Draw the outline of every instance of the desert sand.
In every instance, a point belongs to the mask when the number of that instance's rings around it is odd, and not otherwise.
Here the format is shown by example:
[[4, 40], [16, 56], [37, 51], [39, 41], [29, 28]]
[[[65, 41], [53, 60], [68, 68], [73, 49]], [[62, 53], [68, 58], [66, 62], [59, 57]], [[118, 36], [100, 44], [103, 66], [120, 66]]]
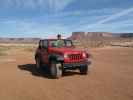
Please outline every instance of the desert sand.
[[58, 79], [50, 79], [48, 75], [46, 74], [44, 70], [37, 70], [35, 66], [34, 56], [34, 52], [31, 52], [27, 50], [19, 48], [13, 49], [8, 50], [8, 55], [5, 56], [7, 57], [0, 57], [0, 100], [133, 100], [133, 48], [113, 47], [114, 48], [111, 47], [107, 48], [102, 48], [90, 49], [89, 51], [92, 55], [92, 61], [91, 70], [88, 75], [80, 75], [78, 71], [73, 72], [69, 71], [65, 73], [64, 74], [62, 78]]

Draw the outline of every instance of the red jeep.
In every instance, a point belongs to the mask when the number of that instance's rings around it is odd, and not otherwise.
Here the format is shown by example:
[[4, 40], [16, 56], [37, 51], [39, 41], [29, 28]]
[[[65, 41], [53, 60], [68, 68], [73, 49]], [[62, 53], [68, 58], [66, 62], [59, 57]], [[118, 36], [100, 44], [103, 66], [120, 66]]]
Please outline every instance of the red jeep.
[[90, 55], [87, 52], [79, 50], [76, 50], [74, 46], [72, 41], [67, 39], [61, 39], [62, 42], [60, 46], [57, 46], [57, 43], [58, 39], [44, 39], [46, 40], [41, 40], [39, 41], [39, 45], [37, 49], [35, 54], [36, 66], [38, 68], [42, 67], [42, 65], [46, 65], [49, 66], [50, 72], [52, 76], [52, 77], [57, 78], [61, 77], [62, 76], [62, 72], [64, 72], [64, 70], [68, 69], [72, 70], [77, 69], [79, 69], [80, 73], [83, 74], [87, 74], [89, 67], [88, 67], [91, 63], [90, 59]]

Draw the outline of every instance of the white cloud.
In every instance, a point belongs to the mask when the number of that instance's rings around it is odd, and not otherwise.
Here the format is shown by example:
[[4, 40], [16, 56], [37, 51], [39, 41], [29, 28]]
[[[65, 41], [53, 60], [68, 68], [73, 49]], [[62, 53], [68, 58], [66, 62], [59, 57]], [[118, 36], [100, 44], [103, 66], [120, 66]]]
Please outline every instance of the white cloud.
[[120, 12], [114, 14], [110, 16], [99, 21], [91, 25], [87, 25], [86, 29], [87, 27], [88, 29], [93, 27], [97, 27], [95, 26], [106, 23], [112, 20], [117, 19], [120, 17], [124, 16], [132, 12], [133, 12], [133, 8], [128, 8], [130, 9], [123, 10]]
[[96, 31], [94, 32], [98, 31], [99, 33], [99, 31], [104, 32], [119, 32], [117, 33], [122, 32], [132, 32], [133, 22], [133, 20], [131, 19], [126, 19], [125, 17], [125, 20], [119, 21], [119, 20], [114, 22], [108, 23], [98, 24], [92, 27], [88, 28], [85, 27], [88, 25], [84, 25], [84, 28], [82, 25], [82, 28], [79, 28], [79, 31], [88, 31], [86, 32], [91, 31]]
[[129, 8], [129, 9], [124, 10], [109, 17], [105, 19], [98, 22], [97, 23], [97, 24], [101, 24], [105, 23], [114, 19], [116, 19], [122, 16], [124, 16], [132, 12], [133, 12], [133, 8]]
[[75, 0], [47, 0], [49, 1], [49, 5], [51, 9], [54, 9], [54, 11], [58, 11], [62, 10], [67, 6]]
[[0, 0], [0, 5], [5, 7], [8, 8], [14, 7], [22, 9], [25, 8], [34, 9], [35, 8], [39, 8], [48, 9], [53, 12], [61, 11], [62, 10], [67, 6], [75, 0]]
[[[10, 34], [10, 36], [14, 36], [15, 33], [16, 36], [29, 37], [43, 37], [43, 38], [47, 36], [50, 36], [60, 33], [68, 32], [69, 29], [67, 29], [69, 28], [61, 24], [57, 23], [39, 23], [31, 21], [27, 21], [15, 20], [3, 20], [5, 21], [1, 21], [0, 24], [0, 29], [2, 33]], [[65, 34], [64, 34], [65, 37], [69, 35]]]

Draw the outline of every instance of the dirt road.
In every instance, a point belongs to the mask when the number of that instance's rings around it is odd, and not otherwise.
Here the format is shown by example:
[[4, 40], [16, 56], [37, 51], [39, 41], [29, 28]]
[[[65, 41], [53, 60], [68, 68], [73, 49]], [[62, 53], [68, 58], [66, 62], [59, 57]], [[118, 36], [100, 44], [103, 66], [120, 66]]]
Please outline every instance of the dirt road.
[[43, 74], [43, 71], [40, 71], [36, 70], [34, 63], [34, 57], [32, 53], [19, 49], [14, 50], [10, 50], [8, 56], [2, 59], [0, 59], [0, 100], [133, 100], [133, 48], [105, 48], [101, 49], [91, 49], [90, 52], [92, 53], [93, 57], [93, 62], [91, 72], [86, 76], [82, 76], [77, 72], [68, 72], [61, 78], [57, 80], [55, 79], [49, 79], [48, 76]]

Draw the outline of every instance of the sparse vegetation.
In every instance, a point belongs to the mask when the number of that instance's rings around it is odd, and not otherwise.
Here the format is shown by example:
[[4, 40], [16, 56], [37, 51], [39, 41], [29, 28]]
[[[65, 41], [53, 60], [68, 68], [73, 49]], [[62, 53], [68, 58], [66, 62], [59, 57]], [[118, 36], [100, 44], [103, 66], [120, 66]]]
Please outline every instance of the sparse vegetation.
[[0, 56], [4, 56], [7, 55], [7, 50], [11, 49], [8, 47], [0, 46]]
[[75, 40], [74, 44], [75, 44], [77, 48], [94, 48], [101, 47], [112, 46], [116, 46], [129, 47], [133, 47], [133, 39], [132, 38], [128, 39], [124, 39], [121, 38], [117, 39], [85, 39]]
[[34, 52], [36, 48], [36, 46], [26, 46], [23, 48], [25, 50], [23, 51]]
[[13, 49], [18, 50], [19, 50], [31, 53], [34, 53], [36, 46], [35, 44], [0, 44], [0, 56], [4, 56], [9, 55], [7, 54], [12, 52], [8, 50], [15, 50]]

